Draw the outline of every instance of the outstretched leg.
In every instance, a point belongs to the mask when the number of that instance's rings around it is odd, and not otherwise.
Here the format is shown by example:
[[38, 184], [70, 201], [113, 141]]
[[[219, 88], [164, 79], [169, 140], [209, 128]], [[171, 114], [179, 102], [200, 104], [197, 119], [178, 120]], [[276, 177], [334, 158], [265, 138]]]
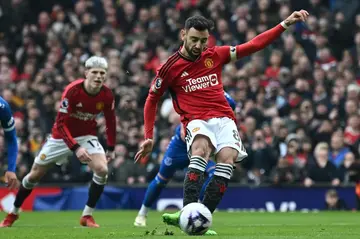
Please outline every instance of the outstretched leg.
[[160, 195], [162, 191], [166, 186], [168, 181], [168, 179], [164, 178], [159, 172], [156, 177], [152, 180], [148, 187], [141, 207], [135, 220], [134, 225], [139, 227], [143, 227], [146, 226], [146, 219], [148, 212], [151, 208], [153, 204], [158, 198]]
[[23, 203], [26, 199], [31, 193], [33, 189], [41, 179], [46, 173], [49, 167], [50, 166], [39, 165], [35, 163], [34, 164], [31, 170], [23, 179], [19, 189], [16, 196], [14, 204], [11, 210], [4, 220], [0, 223], [0, 227], [11, 227], [16, 220], [17, 220], [19, 216], [18, 215], [21, 207]]
[[176, 171], [186, 168], [188, 166], [189, 162], [188, 156], [186, 150], [186, 144], [178, 137], [174, 137], [171, 141], [165, 154], [161, 164], [159, 172], [156, 177], [149, 185], [144, 198], [143, 203], [134, 223], [135, 226], [146, 226], [146, 220], [147, 214], [150, 209], [154, 203], [160, 195], [162, 191], [173, 176]]

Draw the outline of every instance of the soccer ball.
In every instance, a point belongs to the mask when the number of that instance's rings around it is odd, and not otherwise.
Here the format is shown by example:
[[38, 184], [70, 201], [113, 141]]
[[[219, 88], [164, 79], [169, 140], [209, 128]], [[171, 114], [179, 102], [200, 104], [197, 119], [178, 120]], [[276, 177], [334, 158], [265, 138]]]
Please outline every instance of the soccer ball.
[[212, 215], [208, 208], [204, 205], [200, 203], [190, 203], [183, 208], [180, 213], [180, 218], [179, 222], [181, 230], [185, 232], [186, 234], [191, 235], [201, 235], [205, 234], [207, 230], [211, 227], [212, 223]]

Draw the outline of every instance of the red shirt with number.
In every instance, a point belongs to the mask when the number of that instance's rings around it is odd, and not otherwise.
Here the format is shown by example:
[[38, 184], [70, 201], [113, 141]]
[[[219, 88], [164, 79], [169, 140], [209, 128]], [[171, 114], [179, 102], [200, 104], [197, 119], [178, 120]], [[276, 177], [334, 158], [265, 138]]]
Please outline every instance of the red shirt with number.
[[103, 112], [106, 120], [106, 125], [107, 143], [108, 149], [113, 150], [115, 144], [116, 134], [116, 124], [114, 106], [114, 98], [111, 90], [107, 87], [103, 86], [98, 94], [94, 95], [87, 93], [84, 87], [84, 79], [79, 79], [68, 85], [63, 92], [60, 106], [55, 123], [52, 130], [52, 137], [56, 139], [63, 139], [64, 141], [70, 149], [74, 150], [79, 147], [79, 146], [74, 138], [76, 137], [88, 135], [97, 135], [97, 126], [96, 117]]

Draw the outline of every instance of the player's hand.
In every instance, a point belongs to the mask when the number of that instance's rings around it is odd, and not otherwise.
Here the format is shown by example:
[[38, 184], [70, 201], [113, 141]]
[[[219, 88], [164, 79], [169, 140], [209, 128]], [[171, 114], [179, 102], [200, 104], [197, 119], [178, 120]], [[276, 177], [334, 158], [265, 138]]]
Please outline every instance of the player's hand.
[[135, 163], [140, 159], [146, 156], [150, 153], [151, 153], [153, 146], [153, 141], [152, 139], [148, 139], [146, 140], [141, 144], [140, 149], [136, 154], [135, 157]]
[[106, 153], [106, 158], [108, 163], [109, 162], [115, 158], [115, 152], [113, 151], [109, 151], [109, 149]]
[[294, 24], [298, 22], [305, 22], [307, 19], [309, 15], [309, 13], [308, 12], [304, 10], [299, 10], [301, 11], [295, 11], [284, 21], [287, 26], [293, 25]]
[[88, 163], [92, 161], [90, 156], [85, 148], [81, 147], [79, 147], [76, 151], [76, 155], [79, 160], [83, 163]]
[[7, 171], [5, 174], [5, 179], [4, 179], [7, 186], [10, 190], [17, 189], [19, 184], [18, 181], [17, 177], [15, 173], [10, 171]]

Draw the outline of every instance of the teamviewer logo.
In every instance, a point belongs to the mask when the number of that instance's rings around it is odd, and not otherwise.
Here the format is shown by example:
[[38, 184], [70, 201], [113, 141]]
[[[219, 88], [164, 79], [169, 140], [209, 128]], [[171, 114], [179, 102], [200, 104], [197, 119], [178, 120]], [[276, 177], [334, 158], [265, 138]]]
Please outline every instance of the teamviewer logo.
[[210, 74], [209, 76], [210, 80], [210, 84], [211, 86], [215, 86], [219, 84], [217, 74]]

